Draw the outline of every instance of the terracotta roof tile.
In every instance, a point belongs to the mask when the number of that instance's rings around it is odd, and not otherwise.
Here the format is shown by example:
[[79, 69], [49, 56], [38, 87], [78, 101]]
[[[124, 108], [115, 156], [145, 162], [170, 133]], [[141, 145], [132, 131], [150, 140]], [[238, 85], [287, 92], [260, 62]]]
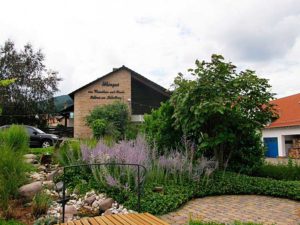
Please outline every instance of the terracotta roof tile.
[[268, 126], [266, 128], [284, 127], [291, 126], [300, 126], [300, 93], [298, 94], [297, 94], [281, 98], [271, 101], [271, 103], [276, 104], [275, 108], [277, 109], [279, 116], [279, 118]]

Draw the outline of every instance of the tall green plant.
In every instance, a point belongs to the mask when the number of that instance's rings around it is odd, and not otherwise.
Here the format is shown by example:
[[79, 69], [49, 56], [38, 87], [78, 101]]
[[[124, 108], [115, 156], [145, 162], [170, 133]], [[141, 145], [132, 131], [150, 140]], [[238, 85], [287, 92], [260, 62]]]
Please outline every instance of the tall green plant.
[[8, 203], [11, 198], [16, 196], [19, 186], [23, 184], [26, 180], [26, 173], [29, 167], [28, 167], [23, 158], [23, 154], [28, 150], [29, 139], [27, 133], [23, 127], [14, 125], [8, 129], [0, 132], [1, 141], [0, 144], [0, 205], [3, 210], [5, 215], [8, 211], [9, 207]]

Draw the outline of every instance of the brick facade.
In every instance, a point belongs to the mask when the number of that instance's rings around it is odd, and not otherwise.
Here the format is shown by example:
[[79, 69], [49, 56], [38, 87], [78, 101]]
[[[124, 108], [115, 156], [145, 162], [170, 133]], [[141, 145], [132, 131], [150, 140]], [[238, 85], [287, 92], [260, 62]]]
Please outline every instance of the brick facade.
[[[92, 137], [92, 132], [90, 128], [86, 124], [85, 119], [88, 114], [97, 106], [101, 105], [110, 104], [117, 100], [121, 101], [129, 105], [130, 108], [129, 100], [131, 100], [131, 75], [129, 71], [124, 69], [122, 69], [103, 77], [96, 82], [78, 91], [74, 95], [74, 138], [88, 138]], [[117, 85], [115, 86], [108, 86], [110, 85]]]

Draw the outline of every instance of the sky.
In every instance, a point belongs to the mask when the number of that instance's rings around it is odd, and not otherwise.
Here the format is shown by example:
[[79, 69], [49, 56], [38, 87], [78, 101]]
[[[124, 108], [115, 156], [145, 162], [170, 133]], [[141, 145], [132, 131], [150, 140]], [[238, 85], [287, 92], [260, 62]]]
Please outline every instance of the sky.
[[0, 0], [1, 11], [0, 16], [0, 46], [9, 39], [13, 40], [18, 48], [29, 42], [37, 49], [41, 49], [46, 57], [45, 63], [48, 68], [59, 72], [59, 76], [64, 80], [59, 83], [60, 91], [55, 95], [66, 94], [102, 76], [123, 65], [128, 67], [166, 88], [170, 88], [176, 75], [180, 72], [185, 73], [188, 68], [193, 68], [195, 60], [209, 60], [212, 54], [220, 54], [237, 66], [239, 70], [249, 69], [255, 70], [260, 77], [269, 79], [273, 92], [282, 97], [300, 92], [300, 0], [183, 0], [179, 1], [175, 0], [80, 0]]

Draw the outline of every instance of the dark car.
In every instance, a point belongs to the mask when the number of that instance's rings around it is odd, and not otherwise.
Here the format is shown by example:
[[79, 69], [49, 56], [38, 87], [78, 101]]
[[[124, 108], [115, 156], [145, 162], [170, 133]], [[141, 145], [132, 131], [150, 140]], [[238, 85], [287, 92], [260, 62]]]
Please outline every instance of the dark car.
[[[58, 142], [59, 138], [59, 137], [53, 134], [48, 134], [39, 129], [38, 128], [26, 125], [23, 125], [30, 137], [30, 147], [40, 147], [45, 148], [54, 145]], [[0, 129], [5, 129], [10, 127], [10, 125], [4, 125], [6, 126], [1, 126]]]

